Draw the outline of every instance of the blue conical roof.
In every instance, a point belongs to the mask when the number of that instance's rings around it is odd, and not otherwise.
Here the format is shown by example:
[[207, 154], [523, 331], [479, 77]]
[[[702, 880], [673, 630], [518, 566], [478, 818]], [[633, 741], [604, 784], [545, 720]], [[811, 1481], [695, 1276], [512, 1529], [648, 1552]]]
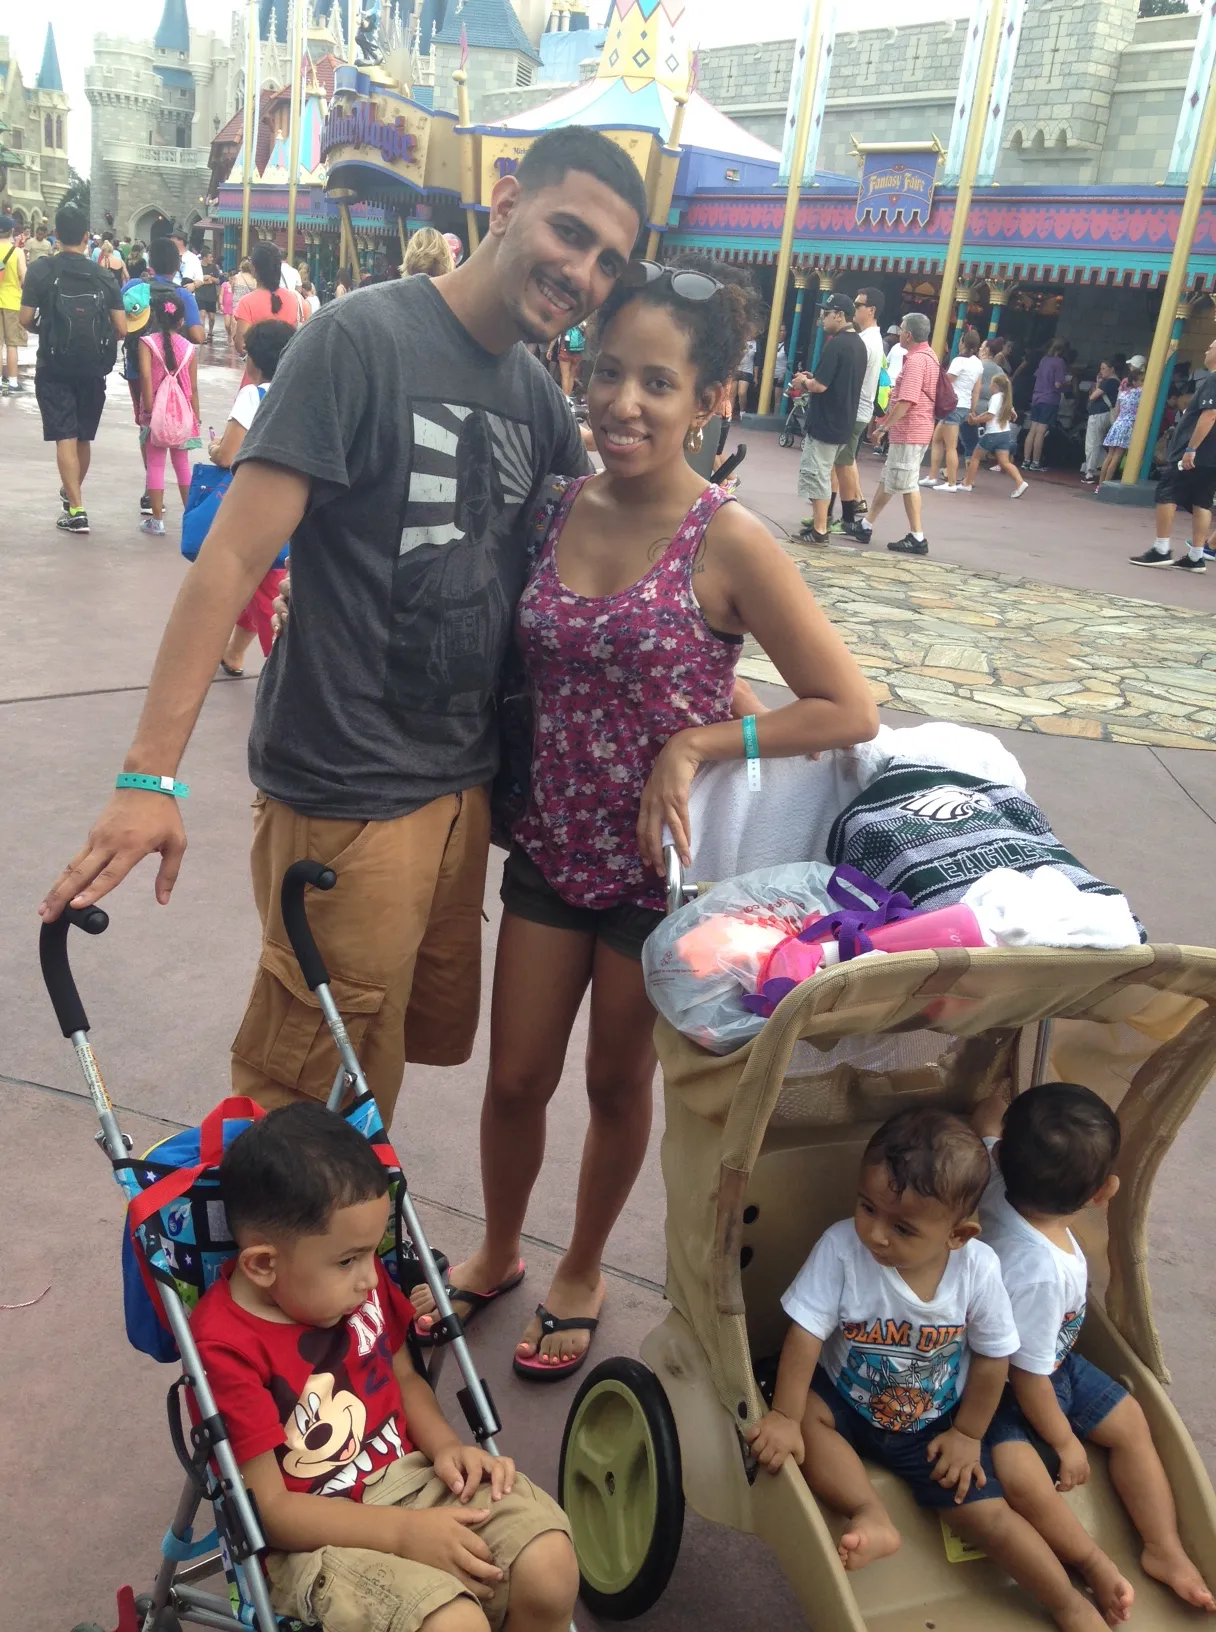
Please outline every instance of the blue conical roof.
[[63, 83], [52, 26], [48, 23], [42, 61], [36, 83], [36, 89], [48, 91], [63, 91]]
[[163, 13], [154, 38], [156, 48], [188, 55], [190, 48], [190, 32], [185, 0], [165, 0]]

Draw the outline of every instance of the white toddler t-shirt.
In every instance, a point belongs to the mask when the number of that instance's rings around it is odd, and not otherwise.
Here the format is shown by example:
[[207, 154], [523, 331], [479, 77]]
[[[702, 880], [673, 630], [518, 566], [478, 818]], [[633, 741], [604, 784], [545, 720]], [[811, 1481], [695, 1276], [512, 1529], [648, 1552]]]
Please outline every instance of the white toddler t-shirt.
[[1080, 1333], [1086, 1309], [1087, 1265], [1083, 1250], [1070, 1231], [1071, 1254], [1061, 1249], [1025, 1219], [1007, 1201], [1003, 1179], [991, 1155], [996, 1139], [985, 1139], [992, 1165], [991, 1177], [979, 1206], [982, 1237], [997, 1254], [1005, 1286], [1010, 1298], [1021, 1344], [1010, 1363], [1020, 1369], [1036, 1375], [1050, 1375], [1063, 1363]]
[[784, 1310], [801, 1328], [825, 1341], [820, 1362], [848, 1402], [880, 1430], [917, 1432], [956, 1407], [966, 1382], [970, 1350], [991, 1359], [1011, 1356], [1018, 1348], [1018, 1335], [994, 1251], [974, 1239], [951, 1253], [933, 1299], [921, 1300], [894, 1269], [879, 1264], [863, 1245], [850, 1218], [827, 1229], [782, 1299]]

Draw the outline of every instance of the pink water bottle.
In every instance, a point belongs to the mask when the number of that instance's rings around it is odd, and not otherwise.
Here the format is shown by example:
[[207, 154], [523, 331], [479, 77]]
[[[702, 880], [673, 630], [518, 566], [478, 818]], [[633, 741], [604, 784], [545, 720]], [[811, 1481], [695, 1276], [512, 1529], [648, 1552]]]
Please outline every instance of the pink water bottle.
[[915, 915], [870, 931], [869, 936], [875, 949], [888, 953], [953, 946], [966, 947], [979, 947], [993, 943], [986, 938], [972, 910], [960, 903]]

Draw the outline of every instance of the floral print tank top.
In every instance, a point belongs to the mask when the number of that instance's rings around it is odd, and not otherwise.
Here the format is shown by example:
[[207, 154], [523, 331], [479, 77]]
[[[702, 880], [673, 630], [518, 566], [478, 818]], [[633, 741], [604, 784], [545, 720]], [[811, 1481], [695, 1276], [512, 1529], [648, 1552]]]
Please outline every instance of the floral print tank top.
[[638, 582], [610, 596], [584, 597], [565, 588], [557, 574], [556, 547], [567, 518], [586, 477], [561, 487], [535, 571], [518, 605], [517, 632], [534, 702], [535, 731], [529, 804], [512, 835], [561, 897], [574, 906], [597, 909], [627, 904], [663, 910], [664, 882], [645, 868], [637, 846], [636, 825], [641, 795], [661, 748], [677, 731], [730, 718], [735, 667], [743, 642], [712, 632], [692, 592], [692, 569], [707, 526], [728, 496], [711, 483], [696, 499], [661, 558]]

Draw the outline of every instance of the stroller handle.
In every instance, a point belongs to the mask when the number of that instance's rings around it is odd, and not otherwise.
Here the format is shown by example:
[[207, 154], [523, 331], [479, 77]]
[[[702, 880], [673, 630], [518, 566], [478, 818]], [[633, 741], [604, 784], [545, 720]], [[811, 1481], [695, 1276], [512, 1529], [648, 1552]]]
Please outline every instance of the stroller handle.
[[58, 1022], [64, 1037], [70, 1039], [78, 1032], [88, 1032], [89, 1024], [70, 966], [67, 944], [68, 931], [74, 926], [91, 935], [103, 934], [109, 923], [108, 913], [96, 905], [81, 909], [67, 907], [56, 921], [42, 924], [39, 939], [39, 958], [44, 981]]
[[309, 926], [305, 903], [305, 890], [309, 885], [322, 890], [331, 890], [337, 882], [337, 876], [333, 869], [313, 860], [303, 859], [290, 864], [284, 876], [280, 897], [282, 917], [289, 940], [307, 985], [313, 991], [329, 982], [328, 973]]

